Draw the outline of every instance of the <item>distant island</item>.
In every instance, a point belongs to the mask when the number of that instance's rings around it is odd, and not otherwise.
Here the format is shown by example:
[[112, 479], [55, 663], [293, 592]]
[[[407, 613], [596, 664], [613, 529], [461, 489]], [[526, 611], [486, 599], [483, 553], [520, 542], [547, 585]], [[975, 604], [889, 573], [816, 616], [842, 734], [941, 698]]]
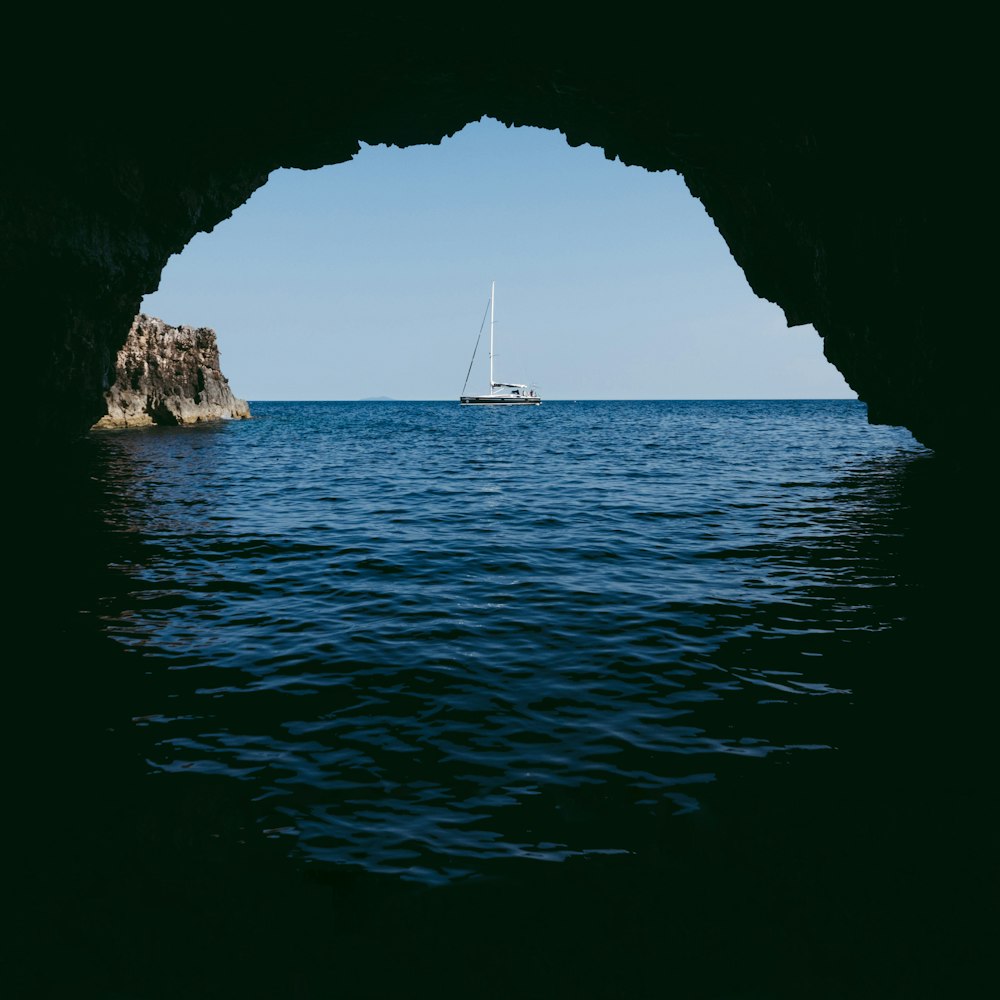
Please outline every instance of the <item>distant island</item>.
[[114, 381], [104, 395], [105, 413], [95, 425], [95, 429], [144, 427], [155, 425], [183, 425], [227, 419], [248, 419], [251, 415], [247, 402], [234, 396], [220, 368], [219, 352], [215, 331], [209, 328], [174, 327], [155, 317], [139, 314], [134, 320], [127, 339], [116, 358]]

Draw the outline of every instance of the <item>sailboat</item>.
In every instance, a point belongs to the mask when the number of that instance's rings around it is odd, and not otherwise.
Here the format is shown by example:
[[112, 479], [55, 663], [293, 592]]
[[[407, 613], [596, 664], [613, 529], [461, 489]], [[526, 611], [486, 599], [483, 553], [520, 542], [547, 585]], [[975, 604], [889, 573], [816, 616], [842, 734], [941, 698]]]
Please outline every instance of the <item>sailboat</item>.
[[490, 297], [488, 306], [490, 319], [490, 392], [485, 395], [464, 395], [474, 361], [479, 342], [478, 338], [460, 400], [461, 405], [540, 405], [542, 400], [533, 387], [524, 384], [495, 382], [493, 369], [494, 351], [495, 282], [495, 280], [491, 285]]

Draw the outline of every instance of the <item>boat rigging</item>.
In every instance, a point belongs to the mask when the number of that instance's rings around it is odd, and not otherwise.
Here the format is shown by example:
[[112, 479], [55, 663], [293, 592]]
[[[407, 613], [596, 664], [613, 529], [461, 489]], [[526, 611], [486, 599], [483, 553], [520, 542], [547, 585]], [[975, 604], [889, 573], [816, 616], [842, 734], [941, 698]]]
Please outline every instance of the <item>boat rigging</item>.
[[542, 400], [535, 387], [520, 383], [498, 382], [494, 377], [495, 282], [492, 281], [488, 309], [490, 319], [489, 384], [489, 393], [484, 395], [466, 395], [465, 392], [482, 333], [482, 327], [485, 323], [485, 313], [467, 374], [460, 401], [461, 405], [540, 405]]

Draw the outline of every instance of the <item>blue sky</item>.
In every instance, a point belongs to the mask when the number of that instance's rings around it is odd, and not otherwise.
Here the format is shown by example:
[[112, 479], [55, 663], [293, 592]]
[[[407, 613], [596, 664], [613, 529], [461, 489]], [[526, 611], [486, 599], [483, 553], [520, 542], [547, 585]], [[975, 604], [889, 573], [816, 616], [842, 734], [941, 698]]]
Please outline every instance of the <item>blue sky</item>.
[[[455, 399], [461, 391], [492, 281], [496, 280], [496, 376], [501, 380], [535, 383], [545, 398], [855, 398], [839, 373], [823, 358], [820, 338], [811, 326], [788, 329], [779, 308], [755, 297], [711, 220], [675, 173], [653, 174], [609, 160], [593, 147], [570, 148], [560, 133], [531, 128], [509, 128], [485, 118], [438, 145], [398, 148], [364, 146], [353, 161], [315, 171], [282, 170], [212, 233], [199, 235], [165, 267], [159, 290], [144, 299], [142, 310], [172, 323], [216, 328], [224, 369], [236, 394], [249, 399], [355, 399], [381, 395], [402, 399]], [[487, 390], [486, 354], [481, 345], [468, 391]]]

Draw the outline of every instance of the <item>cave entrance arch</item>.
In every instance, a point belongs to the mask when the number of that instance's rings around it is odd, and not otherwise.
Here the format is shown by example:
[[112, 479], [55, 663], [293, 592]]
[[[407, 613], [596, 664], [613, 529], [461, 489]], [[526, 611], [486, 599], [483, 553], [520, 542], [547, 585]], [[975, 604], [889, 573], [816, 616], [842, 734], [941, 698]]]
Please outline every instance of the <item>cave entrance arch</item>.
[[[937, 272], [941, 246], [952, 246], [953, 210], [944, 178], [929, 192], [924, 175], [914, 169], [929, 107], [940, 107], [936, 80], [903, 77], [907, 86], [886, 89], [887, 62], [852, 64], [849, 82], [816, 70], [804, 79], [720, 60], [641, 58], [627, 46], [596, 61], [562, 37], [560, 46], [519, 46], [517, 64], [473, 58], [450, 32], [430, 49], [414, 46], [406, 24], [390, 22], [378, 34], [346, 28], [330, 57], [314, 62], [296, 57], [293, 71], [264, 74], [250, 64], [191, 79], [168, 73], [148, 75], [145, 88], [100, 89], [98, 76], [75, 80], [63, 104], [45, 110], [45, 128], [28, 129], [8, 163], [2, 242], [14, 329], [30, 329], [10, 360], [17, 370], [47, 372], [53, 403], [30, 430], [45, 441], [82, 430], [93, 422], [112, 362], [144, 295], [156, 287], [168, 257], [227, 217], [279, 167], [315, 167], [347, 161], [362, 143], [408, 145], [437, 142], [482, 117], [558, 130], [574, 145], [589, 143], [627, 164], [680, 172], [717, 226], [756, 295], [779, 305], [792, 326], [811, 322], [824, 340], [825, 352], [865, 403], [872, 421], [906, 424], [925, 445], [960, 448], [971, 427], [984, 426], [982, 378], [940, 333], [954, 326], [955, 288]], [[31, 406], [32, 382], [23, 380], [15, 408]], [[19, 112], [11, 128], [35, 124]]]
[[[225, 369], [238, 395], [253, 399], [456, 399], [476, 337], [489, 277], [499, 276], [501, 368], [540, 384], [546, 398], [719, 398], [854, 397], [840, 375], [822, 357], [820, 340], [810, 328], [788, 331], [780, 310], [754, 296], [710, 219], [675, 172], [654, 173], [610, 161], [594, 147], [570, 148], [559, 133], [533, 128], [510, 128], [485, 117], [434, 146], [366, 147], [349, 163], [310, 172], [279, 170], [229, 220], [193, 241], [167, 264], [159, 290], [143, 300], [142, 311], [172, 323], [215, 327], [224, 350]], [[475, 385], [484, 377], [485, 343], [471, 377]]]

